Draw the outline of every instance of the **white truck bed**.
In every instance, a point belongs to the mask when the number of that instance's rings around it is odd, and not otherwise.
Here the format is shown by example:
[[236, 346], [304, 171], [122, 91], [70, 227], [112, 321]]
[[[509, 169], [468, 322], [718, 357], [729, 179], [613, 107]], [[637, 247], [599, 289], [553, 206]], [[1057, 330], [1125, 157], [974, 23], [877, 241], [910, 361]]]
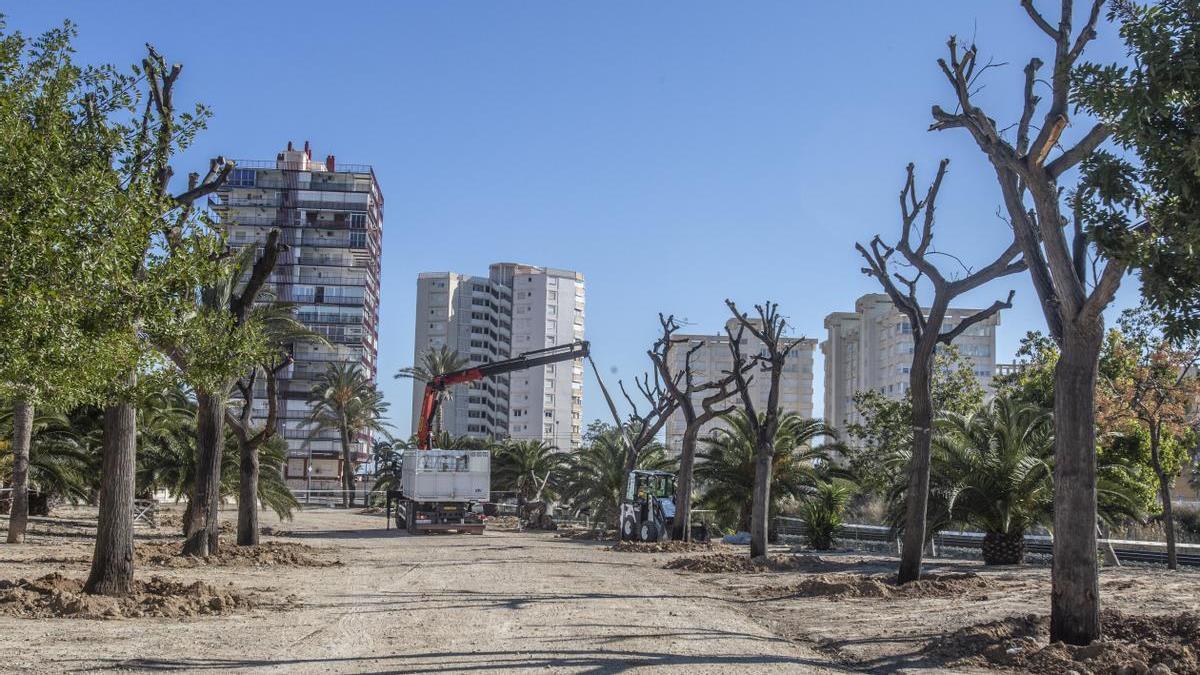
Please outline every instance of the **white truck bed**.
[[490, 450], [450, 450], [432, 449], [428, 450], [407, 450], [404, 456], [401, 489], [406, 498], [422, 502], [477, 502], [488, 501], [490, 496]]

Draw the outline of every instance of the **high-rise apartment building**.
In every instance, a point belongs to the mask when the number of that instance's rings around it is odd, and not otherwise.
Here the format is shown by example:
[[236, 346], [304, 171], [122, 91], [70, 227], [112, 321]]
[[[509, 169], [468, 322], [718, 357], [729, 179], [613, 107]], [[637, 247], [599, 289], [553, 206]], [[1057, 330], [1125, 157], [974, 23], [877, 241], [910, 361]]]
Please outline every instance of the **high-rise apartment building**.
[[[582, 273], [514, 263], [491, 264], [488, 277], [443, 273], [422, 273], [418, 277], [414, 363], [430, 350], [446, 346], [471, 363], [480, 364], [509, 358], [526, 352], [584, 339], [585, 289]], [[578, 448], [582, 441], [583, 361], [576, 360], [519, 371], [456, 388], [450, 400], [442, 405], [443, 428], [447, 433], [480, 438], [542, 440], [564, 450]], [[414, 381], [412, 418], [414, 430], [418, 423], [424, 383]]]
[[[294, 363], [281, 374], [279, 429], [290, 447], [286, 473], [290, 486], [311, 484], [313, 488], [336, 487], [342, 471], [339, 440], [335, 432], [322, 432], [313, 438], [305, 421], [311, 412], [306, 400], [315, 378], [332, 362], [355, 363], [374, 380], [377, 371], [380, 271], [384, 199], [371, 166], [336, 164], [333, 154], [314, 162], [308, 142], [301, 151], [290, 144], [272, 161], [239, 160], [229, 179], [212, 200], [230, 244], [236, 247], [261, 246], [272, 229], [279, 229], [288, 249], [282, 254], [265, 288], [275, 300], [297, 304], [297, 318], [328, 339], [329, 345], [301, 344], [294, 347]], [[370, 437], [354, 438], [356, 461], [369, 459]], [[265, 417], [266, 402], [256, 401], [256, 414]]]
[[[876, 390], [893, 399], [901, 398], [907, 391], [913, 351], [912, 329], [908, 318], [896, 308], [886, 294], [867, 294], [856, 300], [854, 312], [836, 312], [828, 315], [823, 322], [829, 337], [821, 344], [825, 371], [825, 420], [839, 429], [862, 421], [852, 401], [857, 391]], [[995, 328], [1001, 320], [999, 313], [968, 328], [953, 343], [962, 355], [971, 361], [973, 372], [984, 387], [990, 387], [996, 369], [995, 346]], [[964, 318], [976, 313], [976, 309], [950, 308], [947, 312], [943, 330], [951, 328]]]
[[[675, 335], [680, 344], [672, 346], [668, 365], [672, 373], [683, 372], [688, 351], [702, 345], [690, 357], [691, 368], [697, 382], [718, 380], [732, 369], [729, 337], [725, 332], [714, 335]], [[786, 412], [793, 412], [809, 419], [813, 413], [813, 365], [817, 339], [793, 338], [786, 342], [800, 342], [794, 346], [786, 359], [781, 380], [779, 407]], [[681, 451], [685, 422], [682, 412], [676, 411], [668, 419], [665, 425], [666, 446], [669, 453], [677, 454]], [[765, 410], [769, 389], [769, 378], [764, 374], [755, 374], [750, 383], [752, 401], [759, 411]], [[746, 330], [742, 337], [742, 353], [747, 357], [761, 352], [763, 344]], [[708, 423], [700, 430], [700, 437], [706, 436], [725, 424], [719, 419]], [[741, 398], [736, 395], [722, 404], [741, 406]], [[738, 327], [735, 319], [730, 319], [726, 326], [737, 336]], [[700, 409], [700, 400], [712, 392], [704, 392], [695, 396], [696, 406]]]

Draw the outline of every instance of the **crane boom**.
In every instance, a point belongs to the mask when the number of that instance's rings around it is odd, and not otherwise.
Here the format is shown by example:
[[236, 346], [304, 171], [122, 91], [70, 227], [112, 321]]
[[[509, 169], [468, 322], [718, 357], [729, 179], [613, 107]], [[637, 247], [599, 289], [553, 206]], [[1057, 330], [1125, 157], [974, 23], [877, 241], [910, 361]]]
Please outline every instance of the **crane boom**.
[[442, 374], [426, 382], [417, 433], [418, 449], [426, 450], [431, 448], [431, 431], [434, 418], [440, 405], [439, 394], [454, 384], [477, 381], [487, 377], [578, 358], [586, 358], [589, 354], [589, 343], [584, 340], [527, 352], [510, 359], [488, 363]]

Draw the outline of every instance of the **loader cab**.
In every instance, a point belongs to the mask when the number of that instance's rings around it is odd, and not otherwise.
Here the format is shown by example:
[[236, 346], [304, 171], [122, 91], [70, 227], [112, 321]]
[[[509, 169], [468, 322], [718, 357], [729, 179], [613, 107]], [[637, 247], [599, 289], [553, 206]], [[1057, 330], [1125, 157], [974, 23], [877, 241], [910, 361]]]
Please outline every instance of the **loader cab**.
[[657, 541], [669, 537], [675, 516], [676, 478], [674, 474], [662, 471], [634, 470], [629, 474], [621, 507], [620, 536], [622, 540]]

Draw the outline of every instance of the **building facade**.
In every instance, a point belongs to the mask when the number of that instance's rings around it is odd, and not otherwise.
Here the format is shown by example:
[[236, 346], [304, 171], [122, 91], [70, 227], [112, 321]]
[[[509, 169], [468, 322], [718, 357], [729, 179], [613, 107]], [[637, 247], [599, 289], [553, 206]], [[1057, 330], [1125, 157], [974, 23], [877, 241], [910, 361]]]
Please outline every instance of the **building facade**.
[[[893, 399], [899, 399], [907, 392], [913, 352], [912, 328], [907, 317], [895, 307], [886, 294], [867, 294], [856, 300], [854, 312], [837, 312], [827, 315], [824, 322], [828, 338], [820, 345], [824, 359], [825, 385], [824, 417], [828, 423], [843, 431], [847, 425], [862, 422], [852, 399], [857, 391], [876, 390]], [[983, 386], [990, 389], [996, 369], [995, 344], [995, 328], [1001, 320], [998, 313], [969, 328], [953, 342], [960, 353], [971, 361], [973, 372]], [[949, 308], [943, 330], [951, 328], [979, 309]]]
[[[322, 432], [314, 437], [305, 421], [311, 412], [306, 399], [316, 378], [333, 362], [354, 363], [374, 380], [377, 372], [380, 272], [384, 198], [371, 166], [337, 164], [332, 154], [322, 162], [314, 161], [309, 143], [299, 151], [291, 144], [272, 161], [239, 160], [229, 179], [214, 196], [211, 203], [233, 247], [261, 246], [272, 229], [279, 229], [287, 246], [264, 288], [275, 300], [296, 304], [298, 318], [312, 330], [324, 336], [330, 344], [299, 344], [294, 347], [294, 362], [279, 377], [279, 430], [290, 450], [285, 474], [291, 487], [337, 488], [342, 469], [337, 432]], [[370, 437], [353, 438], [356, 462], [369, 459]], [[266, 416], [265, 394], [260, 391], [255, 415]]]
[[[445, 345], [475, 365], [505, 359], [527, 352], [584, 339], [585, 285], [582, 273], [515, 263], [491, 264], [487, 278], [449, 273], [421, 273], [418, 278], [414, 363], [430, 350]], [[443, 429], [452, 435], [495, 439], [542, 440], [564, 450], [578, 449], [582, 439], [583, 365], [581, 359], [511, 373], [455, 388], [449, 401], [443, 404]], [[414, 430], [418, 425], [424, 382], [414, 382], [412, 420]]]
[[[728, 334], [721, 333], [714, 335], [675, 335], [680, 344], [672, 346], [668, 365], [672, 373], [683, 372], [688, 352], [699, 345], [689, 358], [696, 382], [718, 380], [732, 369], [732, 358]], [[794, 338], [786, 342], [799, 342], [789, 353], [783, 370], [779, 400], [780, 409], [809, 418], [813, 416], [813, 373], [814, 355], [817, 343], [816, 339]], [[666, 446], [669, 454], [677, 455], [681, 449], [685, 426], [683, 414], [677, 410], [668, 419], [664, 427]], [[758, 410], [765, 410], [769, 389], [769, 377], [761, 373], [753, 378], [750, 383], [752, 401]], [[757, 354], [763, 349], [762, 343], [747, 331], [742, 336], [742, 353], [746, 356]], [[720, 419], [708, 423], [700, 429], [701, 438], [724, 426]], [[726, 326], [736, 335], [738, 331], [737, 320], [731, 318]], [[741, 407], [741, 399], [737, 395], [724, 403]], [[700, 410], [700, 399], [712, 392], [705, 392], [694, 396], [696, 407]]]

